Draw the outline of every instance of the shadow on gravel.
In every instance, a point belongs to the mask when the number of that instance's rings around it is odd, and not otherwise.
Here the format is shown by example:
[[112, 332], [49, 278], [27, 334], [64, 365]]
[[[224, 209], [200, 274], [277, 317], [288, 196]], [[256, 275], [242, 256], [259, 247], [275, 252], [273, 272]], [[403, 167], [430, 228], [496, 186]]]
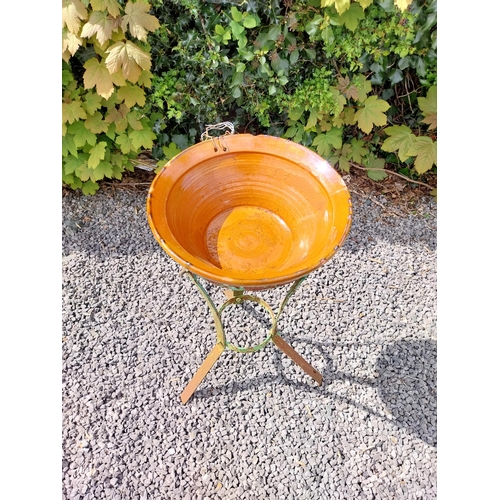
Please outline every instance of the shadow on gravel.
[[284, 354], [274, 347], [273, 362], [278, 374], [255, 377], [241, 382], [229, 381], [225, 384], [201, 388], [196, 391], [192, 398], [210, 398], [222, 393], [226, 394], [262, 388], [263, 385], [290, 385], [300, 390], [329, 396], [333, 399], [355, 406], [359, 409], [376, 415], [380, 418], [388, 418], [385, 413], [341, 395], [332, 394], [328, 388], [333, 382], [347, 380], [352, 383], [371, 387], [376, 390], [387, 412], [392, 415], [391, 422], [432, 446], [437, 446], [437, 343], [431, 340], [402, 340], [383, 346], [375, 367], [376, 378], [360, 378], [336, 370], [329, 351], [334, 344], [318, 343], [303, 339], [295, 339], [293, 346], [300, 353], [304, 351], [299, 344], [307, 344], [323, 358], [324, 366], [322, 370], [323, 380], [322, 386], [314, 385], [313, 380], [305, 382], [295, 380], [290, 377], [290, 369], [283, 366]]

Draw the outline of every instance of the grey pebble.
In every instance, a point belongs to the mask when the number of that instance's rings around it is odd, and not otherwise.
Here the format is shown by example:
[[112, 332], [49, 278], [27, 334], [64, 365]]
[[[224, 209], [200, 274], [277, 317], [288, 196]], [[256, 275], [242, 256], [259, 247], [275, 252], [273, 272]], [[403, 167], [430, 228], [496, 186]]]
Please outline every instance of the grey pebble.
[[[215, 343], [214, 323], [204, 300], [176, 263], [157, 244], [148, 225], [145, 208], [147, 193], [115, 190], [88, 197], [75, 193], [62, 198], [62, 318], [63, 326], [62, 359], [63, 384], [62, 397], [62, 499], [106, 498], [149, 499], [305, 499], [433, 500], [437, 498], [436, 269], [436, 206], [432, 198], [416, 202], [413, 213], [401, 218], [389, 215], [380, 206], [353, 194], [353, 224], [349, 236], [334, 258], [310, 275], [289, 302], [278, 325], [284, 339], [324, 375], [320, 387], [272, 344], [253, 354], [223, 353], [187, 405], [180, 404], [179, 395]], [[232, 341], [252, 342], [254, 333], [260, 340], [270, 322], [262, 311], [233, 307], [227, 321]], [[277, 310], [286, 288], [256, 292]], [[219, 304], [225, 299], [220, 288], [204, 282]]]

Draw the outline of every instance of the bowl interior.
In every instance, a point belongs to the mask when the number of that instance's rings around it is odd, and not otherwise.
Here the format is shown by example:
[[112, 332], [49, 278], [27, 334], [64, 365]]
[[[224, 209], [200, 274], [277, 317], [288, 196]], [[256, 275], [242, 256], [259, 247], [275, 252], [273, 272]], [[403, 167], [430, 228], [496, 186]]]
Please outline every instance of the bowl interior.
[[257, 136], [239, 134], [224, 138], [229, 151], [215, 150], [212, 141], [206, 141], [189, 148], [173, 159], [153, 181], [148, 198], [149, 221], [153, 232], [164, 248], [177, 262], [196, 273], [218, 283], [254, 287], [263, 287], [287, 283], [310, 272], [332, 256], [347, 234], [351, 219], [350, 196], [341, 178], [327, 162], [311, 151], [290, 141], [268, 136]]

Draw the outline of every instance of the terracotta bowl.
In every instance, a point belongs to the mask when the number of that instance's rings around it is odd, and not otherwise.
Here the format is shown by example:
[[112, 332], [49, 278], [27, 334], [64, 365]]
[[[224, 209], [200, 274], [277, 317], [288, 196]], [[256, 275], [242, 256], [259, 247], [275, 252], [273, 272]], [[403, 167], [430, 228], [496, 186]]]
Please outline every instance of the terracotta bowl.
[[223, 140], [207, 140], [188, 148], [169, 161], [152, 182], [147, 199], [148, 221], [155, 238], [169, 255], [184, 268], [217, 284], [255, 290], [284, 285], [310, 273], [331, 258], [347, 236], [351, 223], [351, 202], [349, 193], [341, 177], [328, 162], [307, 148], [288, 140], [264, 135], [235, 134], [224, 136]]

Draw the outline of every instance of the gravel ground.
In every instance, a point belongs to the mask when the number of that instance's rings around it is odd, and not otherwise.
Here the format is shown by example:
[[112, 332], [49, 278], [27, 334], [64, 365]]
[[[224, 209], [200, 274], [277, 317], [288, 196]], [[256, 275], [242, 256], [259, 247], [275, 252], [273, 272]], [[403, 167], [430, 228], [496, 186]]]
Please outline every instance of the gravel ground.
[[[283, 337], [323, 375], [323, 385], [319, 387], [272, 343], [253, 355], [225, 351], [185, 406], [178, 397], [215, 342], [214, 325], [205, 302], [193, 284], [156, 243], [147, 223], [145, 208], [146, 192], [107, 191], [88, 198], [74, 193], [63, 197], [62, 378], [62, 499], [371, 499], [435, 499], [437, 495], [436, 317], [436, 206], [432, 200], [421, 200], [413, 213], [398, 217], [381, 196], [373, 201], [353, 195], [353, 227], [344, 245], [332, 260], [310, 275], [290, 301], [279, 324]], [[228, 340], [237, 344], [258, 343], [265, 335], [268, 318], [252, 307], [235, 307], [227, 309]], [[276, 308], [286, 292], [284, 287], [257, 293]], [[225, 299], [220, 288], [205, 283], [219, 304]]]

